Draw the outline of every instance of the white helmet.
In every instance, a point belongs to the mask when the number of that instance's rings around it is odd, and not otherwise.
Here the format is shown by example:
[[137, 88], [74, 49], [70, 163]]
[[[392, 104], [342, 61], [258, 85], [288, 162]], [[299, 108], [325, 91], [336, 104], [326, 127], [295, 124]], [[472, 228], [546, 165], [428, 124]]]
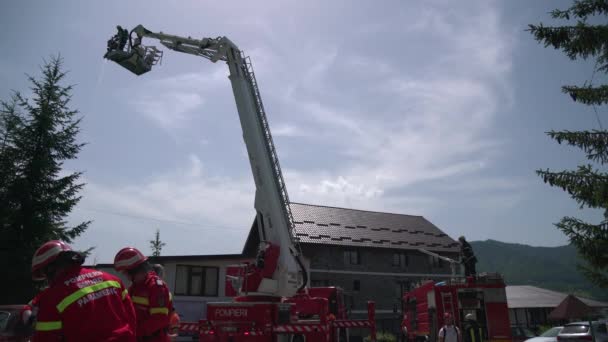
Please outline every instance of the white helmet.
[[468, 313], [467, 315], [466, 313], [465, 320], [475, 320], [475, 318], [474, 314], [470, 313]]

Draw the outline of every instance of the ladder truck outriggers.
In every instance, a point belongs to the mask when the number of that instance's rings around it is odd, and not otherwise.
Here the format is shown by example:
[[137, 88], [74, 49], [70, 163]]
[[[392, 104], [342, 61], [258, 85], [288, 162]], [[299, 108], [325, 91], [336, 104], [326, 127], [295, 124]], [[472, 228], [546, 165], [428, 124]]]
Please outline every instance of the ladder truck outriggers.
[[352, 327], [369, 329], [370, 336], [375, 342], [374, 302], [368, 302], [368, 320], [348, 320], [342, 290], [336, 287], [314, 288], [307, 287], [307, 271], [301, 259], [301, 253], [294, 232], [294, 223], [288, 195], [260, 93], [250, 59], [231, 41], [225, 37], [195, 39], [153, 32], [140, 25], [129, 32], [118, 25], [118, 34], [108, 41], [108, 49], [104, 57], [117, 63], [137, 75], [141, 75], [149, 71], [162, 59], [163, 53], [155, 47], [142, 45], [143, 38], [157, 39], [164, 46], [172, 50], [205, 58], [213, 62], [223, 61], [228, 65], [230, 79], [256, 189], [254, 205], [261, 244], [254, 263], [242, 265], [239, 274], [231, 279], [240, 293], [232, 302], [208, 303], [206, 319], [199, 322], [200, 340], [204, 342], [299, 342], [310, 341], [341, 342], [348, 341], [348, 329]]

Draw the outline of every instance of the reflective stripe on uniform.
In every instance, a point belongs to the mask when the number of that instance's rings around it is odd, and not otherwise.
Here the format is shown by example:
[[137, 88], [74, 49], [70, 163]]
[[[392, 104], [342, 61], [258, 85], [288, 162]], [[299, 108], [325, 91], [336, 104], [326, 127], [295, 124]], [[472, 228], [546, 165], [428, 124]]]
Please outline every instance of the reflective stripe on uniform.
[[472, 342], [477, 342], [475, 336], [476, 335], [474, 329], [469, 329], [469, 331], [470, 337]]
[[61, 313], [70, 305], [86, 295], [96, 292], [100, 290], [112, 287], [117, 288], [121, 288], [120, 282], [116, 281], [105, 281], [100, 283], [83, 288], [78, 290], [66, 297], [56, 306], [58, 311]]
[[128, 293], [128, 290], [125, 289], [124, 291], [123, 289], [122, 296], [123, 301], [126, 297]]
[[133, 303], [149, 306], [149, 299], [145, 297], [136, 296], [132, 296], [131, 298]]
[[38, 331], [47, 331], [58, 330], [62, 329], [62, 322], [60, 321], [37, 321], [36, 324], [35, 329]]
[[172, 293], [170, 291], [169, 293], [169, 300], [172, 301], [173, 297]]
[[164, 307], [153, 307], [155, 308], [150, 308], [149, 312], [151, 313], [149, 314], [161, 314], [168, 315], [169, 311], [168, 312], [168, 308]]

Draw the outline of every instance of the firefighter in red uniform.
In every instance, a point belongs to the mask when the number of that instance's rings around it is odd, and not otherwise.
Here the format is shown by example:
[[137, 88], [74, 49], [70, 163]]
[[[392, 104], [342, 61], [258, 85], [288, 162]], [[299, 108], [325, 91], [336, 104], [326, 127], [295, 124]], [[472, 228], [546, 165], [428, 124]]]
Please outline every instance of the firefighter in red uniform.
[[164, 281], [154, 272], [146, 257], [136, 248], [127, 247], [120, 250], [116, 255], [114, 261], [114, 266], [116, 270], [127, 275], [132, 282], [129, 292], [134, 303], [137, 319], [137, 337], [138, 341], [162, 342], [171, 341], [168, 333], [170, 322], [170, 316], [172, 305], [169, 290]]
[[38, 303], [40, 298], [47, 288], [45, 288], [41, 291], [31, 300], [23, 307], [20, 313], [20, 317], [21, 319], [16, 326], [19, 333], [25, 336], [31, 336], [34, 330], [34, 326], [36, 319], [38, 311]]
[[81, 267], [84, 260], [84, 255], [71, 249], [69, 245], [61, 241], [53, 240], [44, 244], [35, 252], [32, 262], [32, 272], [34, 280], [48, 280], [49, 287], [40, 294], [37, 304], [39, 308], [33, 341], [37, 342], [56, 341], [98, 341], [135, 342], [135, 312], [130, 298], [120, 279], [107, 273]]

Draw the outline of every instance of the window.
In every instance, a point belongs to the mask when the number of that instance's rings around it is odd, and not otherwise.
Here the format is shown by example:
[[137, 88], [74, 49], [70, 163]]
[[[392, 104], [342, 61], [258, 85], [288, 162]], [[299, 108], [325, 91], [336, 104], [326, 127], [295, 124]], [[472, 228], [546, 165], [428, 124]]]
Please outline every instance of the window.
[[406, 268], [409, 264], [409, 259], [408, 254], [407, 254], [403, 252], [397, 252], [393, 254], [393, 261], [392, 265], [395, 267]]
[[359, 251], [357, 250], [346, 250], [344, 253], [344, 263], [347, 265], [358, 265], [360, 264], [360, 260]]
[[316, 279], [311, 281], [311, 286], [314, 287], [326, 287], [330, 286], [329, 284], [329, 280], [325, 279], [324, 280], [318, 279]]
[[404, 294], [410, 290], [410, 282], [408, 281], [400, 281], [396, 282], [396, 297], [399, 298], [400, 301]]
[[431, 267], [434, 268], [442, 268], [443, 266], [443, 261], [442, 259], [435, 256], [429, 256], [429, 262]]
[[8, 324], [9, 320], [9, 319], [11, 316], [10, 312], [0, 311], [0, 332], [4, 332]]
[[175, 295], [198, 296], [218, 296], [218, 277], [219, 269], [214, 267], [190, 266], [186, 265], [178, 265], [176, 271]]
[[354, 280], [353, 283], [353, 291], [360, 291], [360, 281], [358, 280]]

